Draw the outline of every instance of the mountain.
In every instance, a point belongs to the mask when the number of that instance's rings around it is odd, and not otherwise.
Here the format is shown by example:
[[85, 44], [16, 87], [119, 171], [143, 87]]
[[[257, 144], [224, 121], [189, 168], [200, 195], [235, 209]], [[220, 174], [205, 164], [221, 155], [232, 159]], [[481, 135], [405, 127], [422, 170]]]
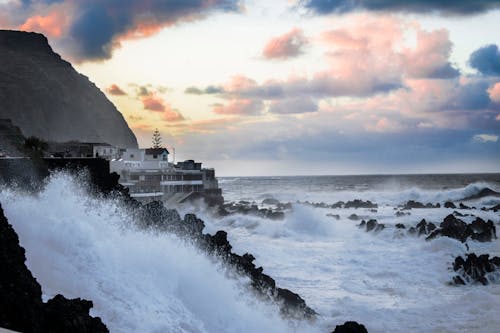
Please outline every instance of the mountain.
[[42, 34], [5, 30], [0, 30], [0, 118], [11, 119], [14, 125], [18, 126], [25, 136], [35, 136], [48, 141], [64, 142], [73, 140], [85, 142], [105, 142], [120, 147], [138, 147], [137, 140], [121, 114], [99, 89], [85, 76], [77, 72], [70, 63], [64, 60], [52, 50], [46, 37]]

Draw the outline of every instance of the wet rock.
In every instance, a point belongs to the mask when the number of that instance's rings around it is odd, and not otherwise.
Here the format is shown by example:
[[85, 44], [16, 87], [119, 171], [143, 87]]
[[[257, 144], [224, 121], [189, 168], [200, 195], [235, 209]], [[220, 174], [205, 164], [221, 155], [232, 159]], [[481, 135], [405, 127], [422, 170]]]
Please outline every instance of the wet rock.
[[467, 206], [462, 203], [460, 203], [459, 206], [460, 209], [471, 209], [471, 207]]
[[332, 333], [368, 333], [368, 332], [364, 325], [358, 323], [353, 321], [348, 321], [341, 325], [337, 325], [335, 329]]
[[496, 228], [493, 222], [490, 220], [486, 222], [482, 219], [478, 218], [469, 225], [450, 214], [443, 221], [440, 225], [440, 228], [432, 232], [427, 238], [427, 240], [432, 239], [438, 236], [445, 236], [459, 240], [462, 242], [466, 241], [468, 237], [481, 242], [486, 242], [497, 238], [496, 233]]
[[400, 217], [404, 216], [411, 215], [409, 212], [397, 211], [395, 214], [395, 216]]
[[385, 225], [383, 224], [379, 224], [375, 219], [371, 219], [367, 222], [366, 223], [366, 231], [368, 232], [373, 231], [375, 232], [383, 230], [385, 227]]
[[482, 242], [487, 242], [497, 238], [496, 233], [496, 228], [493, 221], [489, 220], [486, 222], [478, 217], [469, 225], [472, 231], [471, 235], [470, 235], [472, 239]]
[[439, 203], [435, 205], [434, 205], [431, 203], [424, 204], [420, 202], [412, 200], [408, 200], [403, 206], [402, 209], [408, 210], [410, 209], [414, 209], [433, 208], [440, 208], [440, 204]]
[[394, 226], [398, 229], [404, 229], [406, 228], [404, 224], [400, 223], [398, 223]]
[[458, 219], [454, 216], [450, 214], [446, 217], [440, 225], [440, 229], [434, 231], [427, 237], [427, 241], [428, 240], [432, 239], [438, 236], [445, 236], [459, 240], [464, 243], [468, 236], [467, 224], [464, 222]]
[[431, 232], [436, 229], [436, 226], [433, 222], [427, 223], [425, 219], [422, 219], [416, 226], [416, 231], [418, 234], [418, 236], [423, 235], [421, 234], [427, 235]]
[[[141, 207], [137, 215], [141, 221], [141, 225], [149, 228], [153, 228], [157, 230], [176, 234], [180, 237], [190, 239], [197, 245], [212, 255], [220, 258], [231, 267], [241, 274], [248, 276], [254, 289], [264, 297], [270, 297], [281, 305], [281, 310], [283, 314], [309, 318], [313, 316], [316, 312], [307, 306], [304, 300], [297, 295], [286, 289], [277, 288], [274, 279], [263, 273], [263, 267], [256, 267], [253, 262], [255, 259], [253, 255], [247, 253], [242, 256], [232, 252], [232, 247], [227, 238], [227, 233], [222, 230], [217, 231], [214, 235], [207, 234], [203, 234], [205, 223], [194, 214], [186, 214], [182, 220], [176, 210], [167, 209], [161, 202], [153, 202]], [[255, 206], [251, 203], [250, 207]]]
[[5, 217], [0, 205], [0, 327], [23, 332], [30, 332], [41, 333], [45, 332], [58, 333], [72, 332], [79, 333], [96, 332], [94, 333], [109, 332], [99, 317], [90, 317], [89, 312], [93, 302], [79, 299], [69, 300], [60, 295], [58, 295], [46, 303], [42, 303], [42, 297], [41, 287], [25, 265], [25, 250], [20, 246], [18, 237], [14, 230]]
[[489, 282], [489, 276], [492, 280], [494, 277], [491, 273], [499, 269], [500, 269], [500, 258], [498, 257], [489, 258], [489, 254], [484, 254], [477, 256], [475, 253], [467, 254], [466, 260], [460, 256], [456, 257], [453, 266], [453, 271], [460, 273], [452, 279], [455, 284], [460, 284], [464, 285], [470, 283], [478, 282], [486, 286]]
[[494, 211], [495, 212], [500, 211], [500, 204], [498, 204], [494, 206], [489, 208], [488, 210]]
[[455, 209], [457, 208], [453, 202], [447, 201], [446, 203], [445, 201], [444, 208], [448, 208]]
[[343, 207], [345, 203], [343, 201], [339, 201], [335, 203], [330, 206], [330, 208], [335, 209], [339, 208], [343, 208]]
[[348, 219], [353, 220], [360, 220], [361, 218], [361, 217], [355, 214], [350, 214], [352, 215], [348, 216]]
[[262, 201], [263, 206], [264, 205], [276, 205], [276, 206], [280, 204], [280, 201], [276, 199], [272, 198], [267, 198]]
[[363, 201], [358, 199], [354, 199], [356, 200], [349, 201], [344, 204], [344, 208], [378, 208], [378, 205], [375, 203], [370, 202], [372, 201]]
[[[290, 203], [283, 204], [278, 202], [276, 209], [264, 208], [259, 208], [255, 203], [251, 203], [247, 201], [240, 201], [238, 202], [233, 202], [227, 203], [218, 209], [218, 216], [226, 216], [234, 214], [249, 215], [268, 219], [277, 220], [284, 219], [285, 215], [284, 210], [293, 208]], [[273, 199], [265, 199], [263, 202], [267, 200], [275, 200]]]
[[473, 195], [460, 199], [465, 201], [468, 200], [473, 200], [482, 198], [490, 196], [496, 197], [500, 197], [500, 193], [495, 191], [491, 189], [486, 187], [486, 188], [481, 189], [479, 192]]
[[325, 215], [328, 217], [331, 217], [336, 219], [338, 220], [340, 219], [340, 215], [336, 214], [329, 213]]

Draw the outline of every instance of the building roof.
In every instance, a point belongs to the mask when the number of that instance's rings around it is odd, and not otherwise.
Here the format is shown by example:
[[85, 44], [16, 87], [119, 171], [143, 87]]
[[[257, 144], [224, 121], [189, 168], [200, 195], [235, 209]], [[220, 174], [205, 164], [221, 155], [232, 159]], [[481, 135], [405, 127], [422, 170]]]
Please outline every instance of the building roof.
[[169, 153], [169, 151], [165, 148], [148, 148], [144, 150], [147, 155], [160, 155], [164, 153], [165, 151], [168, 155]]

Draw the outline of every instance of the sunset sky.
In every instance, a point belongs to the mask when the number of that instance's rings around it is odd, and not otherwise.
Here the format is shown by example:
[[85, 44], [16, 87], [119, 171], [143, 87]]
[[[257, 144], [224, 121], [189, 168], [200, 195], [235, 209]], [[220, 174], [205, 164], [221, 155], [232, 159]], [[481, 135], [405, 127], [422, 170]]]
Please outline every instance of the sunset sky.
[[215, 0], [160, 1], [106, 0], [0, 0], [0, 28], [44, 32], [54, 49], [104, 91], [122, 113], [143, 147], [150, 146], [153, 129], [159, 128], [166, 146], [175, 148], [177, 160], [192, 158], [216, 168], [218, 175], [270, 175], [461, 172], [500, 172], [500, 0], [417, 1], [371, 0], [249, 0], [245, 1]]

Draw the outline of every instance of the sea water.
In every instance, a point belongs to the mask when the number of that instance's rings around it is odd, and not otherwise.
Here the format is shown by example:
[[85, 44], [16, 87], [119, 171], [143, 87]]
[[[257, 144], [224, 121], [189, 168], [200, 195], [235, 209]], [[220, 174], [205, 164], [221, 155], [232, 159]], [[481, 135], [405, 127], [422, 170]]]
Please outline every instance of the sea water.
[[[182, 212], [195, 211], [206, 223], [205, 233], [226, 230], [234, 252], [241, 254], [249, 252], [255, 255], [257, 265], [263, 266], [264, 272], [275, 279], [278, 286], [297, 292], [319, 313], [314, 323], [292, 321], [281, 318], [277, 306], [257, 300], [248, 287], [248, 280], [233, 277], [221, 264], [175, 236], [138, 230], [125, 209], [117, 201], [90, 197], [73, 177], [59, 174], [53, 177], [39, 194], [31, 195], [5, 189], [0, 192], [0, 201], [10, 222], [19, 235], [21, 244], [26, 248], [27, 264], [42, 286], [45, 300], [60, 292], [68, 297], [81, 297], [94, 300], [92, 314], [100, 316], [112, 332], [329, 332], [344, 321], [355, 320], [365, 325], [369, 332], [494, 332], [500, 331], [500, 285], [497, 280], [488, 285], [453, 286], [449, 284], [455, 274], [451, 268], [454, 257], [467, 253], [466, 245], [445, 236], [429, 241], [393, 227], [398, 222], [412, 227], [422, 219], [439, 224], [453, 209], [412, 209], [409, 215], [397, 217], [394, 208], [410, 200], [443, 204], [447, 200], [457, 200], [474, 194], [486, 186], [500, 192], [500, 175], [458, 175], [224, 178], [219, 180], [226, 200], [248, 200], [260, 204], [264, 198], [273, 198], [294, 204], [283, 220], [276, 221], [241, 215], [217, 218], [201, 207], [184, 207]], [[332, 203], [353, 199], [370, 200], [380, 205], [376, 212], [365, 209], [338, 209], [316, 208], [296, 202], [303, 201]], [[467, 241], [471, 252], [500, 256], [500, 241], [486, 242]], [[347, 218], [353, 213], [366, 219], [375, 218], [387, 227], [381, 231], [368, 233], [357, 227], [358, 222]], [[499, 223], [499, 214], [489, 210], [457, 210]], [[500, 198], [487, 197], [465, 204], [479, 208], [500, 203]], [[340, 219], [332, 218], [326, 214], [338, 214]], [[463, 217], [469, 223], [474, 217]]]

